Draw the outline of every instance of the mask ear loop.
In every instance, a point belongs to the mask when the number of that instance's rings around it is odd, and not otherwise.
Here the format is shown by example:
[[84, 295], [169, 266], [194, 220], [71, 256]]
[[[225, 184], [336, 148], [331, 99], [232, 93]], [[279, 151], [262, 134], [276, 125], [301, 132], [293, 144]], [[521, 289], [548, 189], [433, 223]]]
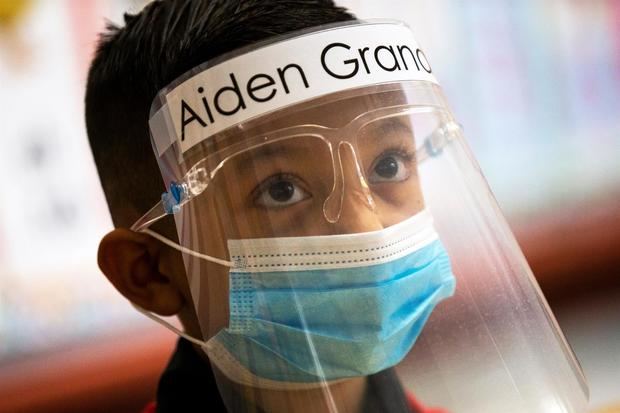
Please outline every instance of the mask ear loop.
[[133, 307], [138, 311], [150, 319], [160, 324], [174, 333], [191, 342], [202, 347], [208, 347], [207, 342], [198, 339], [189, 335], [176, 327], [171, 323], [147, 310], [144, 309], [132, 302], [130, 302]]
[[234, 268], [235, 264], [231, 261], [225, 260], [207, 255], [206, 254], [202, 254], [182, 246], [155, 232], [147, 228], [143, 228], [141, 232], [145, 233], [154, 238], [176, 250], [189, 255], [227, 267]]

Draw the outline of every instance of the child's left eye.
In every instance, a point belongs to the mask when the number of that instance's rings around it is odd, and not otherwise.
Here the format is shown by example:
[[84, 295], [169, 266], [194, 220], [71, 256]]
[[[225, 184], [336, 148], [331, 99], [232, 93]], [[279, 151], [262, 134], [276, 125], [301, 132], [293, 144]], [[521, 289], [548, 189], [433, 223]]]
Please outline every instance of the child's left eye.
[[408, 156], [395, 153], [390, 153], [381, 156], [374, 162], [369, 175], [369, 180], [371, 183], [392, 182], [398, 182], [406, 180], [410, 174], [409, 168], [410, 160]]

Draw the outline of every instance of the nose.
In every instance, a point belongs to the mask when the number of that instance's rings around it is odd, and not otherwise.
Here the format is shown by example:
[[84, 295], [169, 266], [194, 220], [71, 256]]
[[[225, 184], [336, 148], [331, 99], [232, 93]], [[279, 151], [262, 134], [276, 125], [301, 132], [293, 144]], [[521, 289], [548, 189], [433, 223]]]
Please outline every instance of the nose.
[[383, 226], [376, 212], [376, 207], [370, 190], [362, 172], [355, 150], [349, 142], [340, 142], [334, 155], [334, 187], [329, 197], [325, 200], [323, 208], [325, 217], [331, 225], [334, 233], [343, 234], [366, 232], [382, 229]]

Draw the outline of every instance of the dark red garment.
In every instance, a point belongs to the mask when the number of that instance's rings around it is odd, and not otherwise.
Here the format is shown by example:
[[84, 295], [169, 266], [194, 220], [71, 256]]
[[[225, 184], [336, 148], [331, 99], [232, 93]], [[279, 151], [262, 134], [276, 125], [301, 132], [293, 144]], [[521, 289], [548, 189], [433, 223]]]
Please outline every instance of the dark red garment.
[[440, 408], [426, 408], [422, 406], [419, 402], [412, 394], [407, 392], [406, 395], [409, 404], [412, 412], [429, 413], [449, 413], [448, 411]]
[[148, 404], [142, 412], [143, 413], [156, 413], [156, 403], [154, 402], [152, 402]]

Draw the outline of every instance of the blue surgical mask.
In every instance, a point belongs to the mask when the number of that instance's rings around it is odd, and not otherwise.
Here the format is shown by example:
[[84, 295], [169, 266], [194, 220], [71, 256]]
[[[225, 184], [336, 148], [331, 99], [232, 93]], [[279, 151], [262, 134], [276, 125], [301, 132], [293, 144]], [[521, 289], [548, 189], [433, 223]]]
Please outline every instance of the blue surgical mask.
[[212, 361], [231, 379], [239, 383], [278, 388], [285, 383], [302, 385], [372, 374], [398, 364], [411, 349], [436, 304], [454, 293], [455, 283], [447, 253], [436, 233], [429, 213], [424, 211], [400, 223], [379, 231], [346, 235], [240, 240], [229, 240], [228, 248], [235, 265], [230, 272], [230, 325], [207, 342], [207, 351]]

